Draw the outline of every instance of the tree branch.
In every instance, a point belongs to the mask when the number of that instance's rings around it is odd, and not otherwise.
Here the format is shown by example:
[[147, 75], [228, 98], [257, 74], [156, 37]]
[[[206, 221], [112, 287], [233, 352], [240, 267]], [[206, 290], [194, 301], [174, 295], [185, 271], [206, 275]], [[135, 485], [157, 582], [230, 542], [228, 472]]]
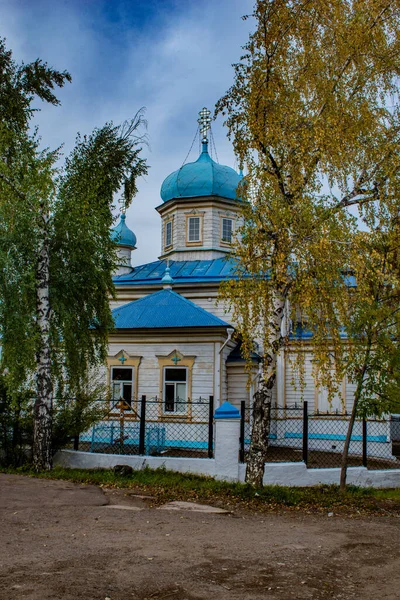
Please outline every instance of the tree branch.
[[27, 199], [26, 194], [19, 190], [12, 180], [10, 180], [7, 176], [0, 172], [0, 179], [1, 179], [11, 187], [16, 194], [22, 199], [26, 200]]

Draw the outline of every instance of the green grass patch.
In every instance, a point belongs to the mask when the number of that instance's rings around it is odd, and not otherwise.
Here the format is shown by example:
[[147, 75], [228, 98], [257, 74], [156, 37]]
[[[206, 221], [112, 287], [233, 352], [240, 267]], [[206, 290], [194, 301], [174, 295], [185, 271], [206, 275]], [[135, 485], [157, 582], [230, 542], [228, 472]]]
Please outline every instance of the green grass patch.
[[124, 488], [148, 494], [154, 498], [153, 505], [172, 500], [198, 501], [238, 509], [257, 511], [302, 510], [309, 512], [330, 512], [348, 514], [364, 514], [369, 513], [389, 515], [400, 515], [400, 489], [389, 489], [379, 490], [349, 486], [345, 493], [341, 493], [337, 485], [324, 485], [304, 488], [280, 486], [268, 486], [258, 489], [246, 484], [216, 481], [212, 478], [157, 469], [144, 468], [124, 477], [112, 470], [98, 469], [69, 469], [56, 467], [51, 471], [38, 474], [29, 469], [3, 470], [3, 472], [16, 473], [47, 479], [60, 479], [82, 484], [91, 484], [113, 488]]

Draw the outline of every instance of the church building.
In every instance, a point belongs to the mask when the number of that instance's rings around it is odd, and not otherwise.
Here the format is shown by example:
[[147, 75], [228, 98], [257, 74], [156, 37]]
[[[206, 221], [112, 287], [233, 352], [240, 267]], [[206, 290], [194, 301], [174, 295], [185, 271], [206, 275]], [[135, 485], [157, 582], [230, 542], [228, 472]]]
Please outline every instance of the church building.
[[[161, 203], [157, 208], [161, 221], [161, 253], [157, 261], [133, 267], [131, 256], [136, 246], [136, 236], [126, 225], [124, 213], [112, 233], [112, 237], [118, 245], [120, 262], [118, 273], [114, 279], [117, 300], [112, 304], [115, 330], [109, 337], [108, 380], [115, 399], [122, 396], [128, 404], [143, 396], [160, 399], [165, 413], [180, 414], [193, 402], [213, 396], [215, 407], [227, 399], [238, 406], [243, 399], [248, 402], [255, 390], [248, 386], [248, 377], [237, 340], [233, 341], [234, 326], [223, 305], [217, 303], [218, 289], [221, 282], [234, 277], [234, 265], [229, 256], [236, 230], [240, 221], [240, 200], [236, 194], [242, 176], [233, 169], [215, 162], [210, 155], [208, 135], [211, 112], [203, 108], [199, 120], [202, 137], [202, 151], [195, 162], [185, 164], [166, 178], [161, 187]], [[254, 355], [254, 377], [257, 373], [257, 355]]]
[[[129, 434], [133, 445], [139, 438], [138, 420], [142, 406], [146, 412], [146, 447], [165, 453], [169, 448], [204, 450], [207, 445], [207, 424], [213, 419], [203, 411], [216, 409], [227, 400], [238, 408], [251, 407], [261, 358], [255, 351], [252, 356], [253, 369], [248, 370], [240, 349], [240, 340], [234, 338], [235, 324], [225, 304], [217, 301], [220, 284], [236, 277], [232, 249], [242, 216], [239, 191], [242, 174], [213, 160], [209, 151], [210, 111], [202, 109], [199, 119], [202, 147], [197, 161], [185, 164], [165, 178], [161, 188], [161, 203], [156, 209], [160, 215], [161, 251], [158, 261], [137, 265], [132, 258], [136, 245], [136, 235], [127, 227], [124, 213], [110, 235], [118, 246], [119, 266], [114, 279], [116, 295], [112, 305], [115, 328], [110, 334], [106, 379], [114, 401], [112, 411], [123, 405], [133, 423]], [[355, 385], [344, 378], [333, 398], [317, 386], [313, 376], [312, 347], [307, 331], [301, 338], [291, 337], [291, 343], [278, 356], [273, 403], [274, 416], [269, 436], [271, 446], [289, 448], [300, 452], [303, 436], [303, 406], [310, 417], [309, 448], [319, 452], [340, 453], [346, 436], [348, 415], [352, 409]], [[374, 424], [368, 441], [374, 444], [373, 454], [392, 460], [392, 451], [387, 421], [382, 420]], [[305, 354], [305, 390], [301, 392], [293, 358], [297, 351]], [[361, 420], [354, 428], [352, 452], [360, 455], [363, 436]], [[90, 433], [91, 447], [96, 448], [97, 429], [105, 429], [98, 434], [113, 436], [112, 426], [102, 424]], [[243, 440], [247, 449], [250, 442], [251, 410], [246, 411], [242, 423], [247, 427]]]

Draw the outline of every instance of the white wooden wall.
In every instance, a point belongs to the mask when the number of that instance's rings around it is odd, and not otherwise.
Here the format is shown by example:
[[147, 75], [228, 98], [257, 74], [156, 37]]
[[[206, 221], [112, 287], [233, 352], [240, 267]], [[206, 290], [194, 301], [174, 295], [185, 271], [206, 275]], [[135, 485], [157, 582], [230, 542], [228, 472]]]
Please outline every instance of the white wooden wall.
[[296, 390], [291, 380], [298, 381], [298, 375], [295, 369], [290, 363], [288, 354], [286, 354], [284, 365], [285, 374], [284, 378], [285, 382], [284, 399], [281, 403], [290, 406], [302, 403], [303, 399], [308, 401], [309, 412], [314, 412], [318, 411], [335, 413], [337, 408], [340, 413], [345, 410], [349, 413], [352, 409], [355, 390], [356, 386], [345, 378], [339, 387], [338, 393], [334, 397], [331, 404], [327, 400], [325, 391], [317, 389], [312, 372], [312, 354], [308, 351], [305, 358], [305, 378], [306, 386], [303, 394], [298, 385]]

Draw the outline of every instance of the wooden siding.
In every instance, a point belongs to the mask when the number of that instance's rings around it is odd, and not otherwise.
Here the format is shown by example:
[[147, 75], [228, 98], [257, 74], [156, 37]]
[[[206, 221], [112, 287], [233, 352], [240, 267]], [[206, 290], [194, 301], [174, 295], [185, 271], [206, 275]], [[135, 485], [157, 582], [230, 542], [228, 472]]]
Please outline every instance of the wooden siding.
[[309, 412], [313, 412], [315, 407], [315, 386], [312, 372], [311, 353], [306, 353], [305, 362], [305, 378], [306, 386], [303, 394], [300, 389], [298, 374], [296, 372], [295, 365], [291, 364], [291, 358], [294, 358], [294, 355], [289, 356], [286, 352], [285, 359], [285, 402], [286, 406], [301, 405], [303, 400], [307, 400]]
[[250, 390], [247, 389], [248, 373], [246, 372], [244, 363], [228, 363], [227, 368], [227, 375], [228, 397], [229, 402], [240, 409], [241, 401], [245, 401], [248, 407], [250, 404]]

